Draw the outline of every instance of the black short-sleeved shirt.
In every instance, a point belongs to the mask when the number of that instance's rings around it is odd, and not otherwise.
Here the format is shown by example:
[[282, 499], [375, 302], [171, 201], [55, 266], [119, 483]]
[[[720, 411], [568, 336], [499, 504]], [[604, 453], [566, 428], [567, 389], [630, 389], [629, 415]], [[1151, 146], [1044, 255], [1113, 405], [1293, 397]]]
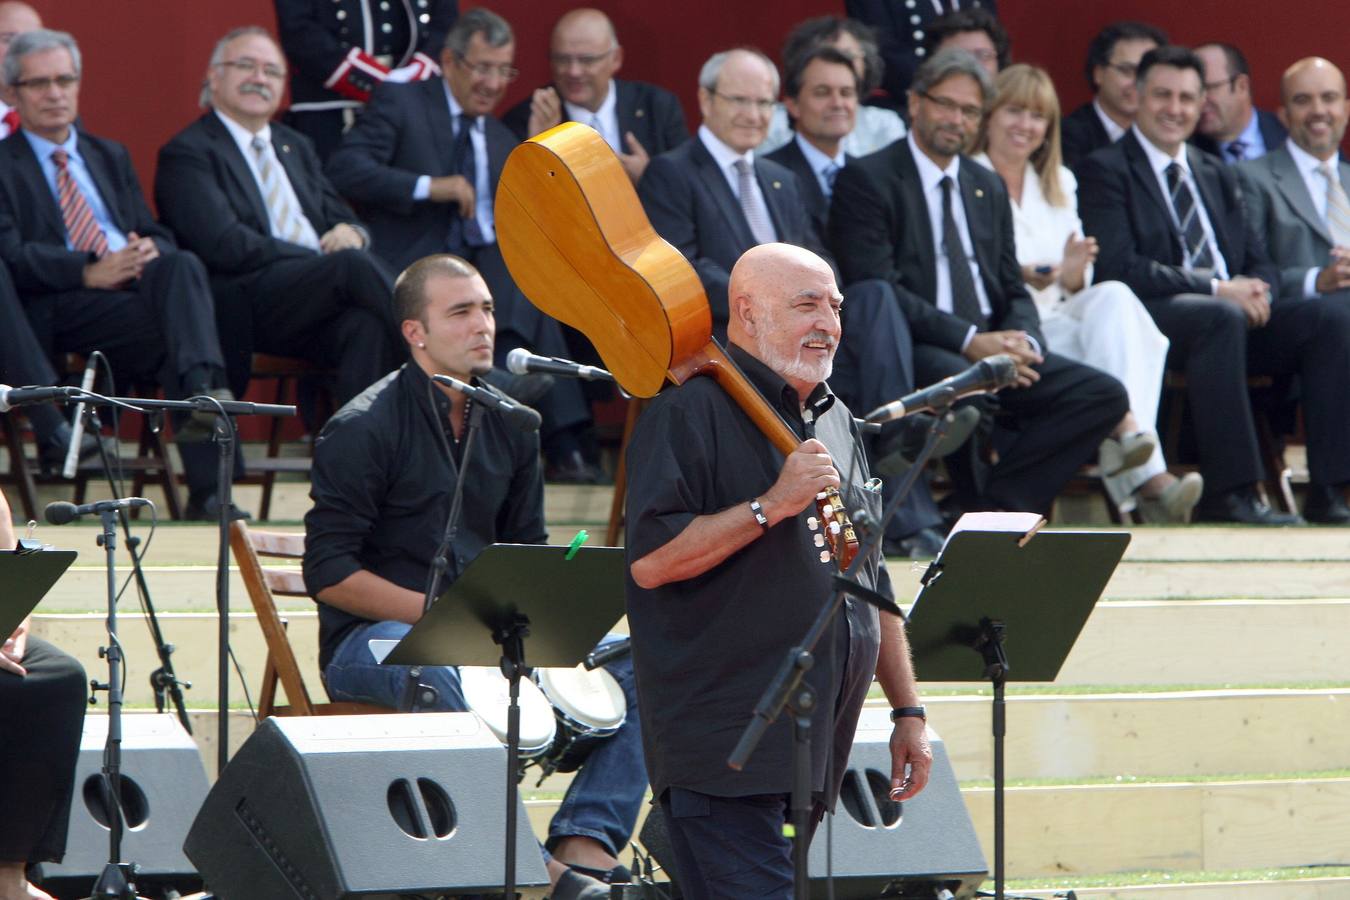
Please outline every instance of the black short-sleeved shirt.
[[[787, 716], [779, 716], [742, 772], [729, 770], [725, 762], [761, 695], [790, 648], [803, 637], [820, 607], [830, 599], [834, 562], [823, 562], [806, 520], [816, 512], [812, 504], [797, 517], [783, 521], [703, 575], [647, 591], [628, 578], [627, 599], [646, 761], [654, 797], [674, 786], [720, 796], [743, 796], [791, 790], [791, 727]], [[629, 565], [673, 539], [697, 516], [715, 513], [763, 494], [775, 481], [785, 459], [712, 378], [695, 378], [658, 396], [640, 418], [628, 447], [627, 556]], [[860, 709], [875, 670], [879, 644], [878, 613], [868, 605], [849, 599], [832, 632], [817, 646], [816, 663], [808, 677], [819, 698], [813, 728], [813, 784], [834, 800]], [[880, 497], [862, 487], [868, 476], [850, 411], [821, 385], [808, 399], [806, 422], [795, 391], [758, 360], [732, 344], [731, 357], [801, 437], [814, 436], [826, 445], [842, 478], [848, 510], [865, 507], [879, 518]], [[877, 587], [878, 565], [874, 559], [864, 567], [863, 583]], [[827, 747], [835, 747], [833, 771], [826, 779]]]
[[[351, 400], [328, 421], [315, 444], [311, 494], [314, 505], [305, 517], [306, 541], [302, 572], [311, 597], [362, 568], [407, 589], [425, 591], [430, 563], [443, 537], [458, 470], [459, 449], [449, 425], [450, 401], [415, 364], [406, 364]], [[495, 410], [485, 410], [471, 451], [460, 525], [451, 549], [445, 583], [449, 584], [485, 547], [495, 542], [542, 543], [547, 539], [543, 510], [543, 486], [537, 433], [525, 433], [502, 420]], [[352, 627], [366, 621], [318, 600], [321, 669]]]

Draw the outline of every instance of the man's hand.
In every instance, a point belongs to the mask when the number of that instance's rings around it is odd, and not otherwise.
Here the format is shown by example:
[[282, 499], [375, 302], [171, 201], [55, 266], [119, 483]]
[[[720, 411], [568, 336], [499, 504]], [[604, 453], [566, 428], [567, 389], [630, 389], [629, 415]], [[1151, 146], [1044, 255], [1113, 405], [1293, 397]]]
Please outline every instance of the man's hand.
[[1350, 288], [1350, 249], [1339, 247], [1333, 247], [1328, 265], [1320, 270], [1316, 279], [1315, 288], [1319, 294], [1327, 294]]
[[0, 671], [10, 672], [19, 676], [26, 676], [26, 669], [20, 664], [25, 654], [28, 628], [28, 622], [26, 618], [10, 637], [6, 639], [0, 650]]
[[562, 103], [555, 89], [550, 86], [534, 90], [531, 99], [530, 114], [527, 127], [528, 133], [531, 137], [556, 126], [562, 123]]
[[1242, 276], [1230, 280], [1218, 282], [1217, 296], [1239, 306], [1245, 314], [1249, 328], [1263, 327], [1270, 318], [1270, 286], [1264, 280]]
[[472, 218], [475, 212], [475, 189], [462, 175], [432, 177], [429, 187], [429, 200], [440, 203], [457, 203], [461, 217]]
[[[932, 763], [932, 752], [926, 737], [926, 726], [924, 720], [914, 717], [903, 717], [896, 720], [890, 742], [890, 747], [892, 766], [890, 799], [894, 801], [908, 800], [919, 793], [927, 784]], [[910, 770], [906, 774], [906, 764]]]
[[631, 181], [635, 184], [639, 181], [650, 160], [650, 156], [635, 135], [631, 131], [625, 133], [625, 143], [631, 152], [627, 153], [621, 152], [617, 154], [619, 159]]
[[1061, 266], [1050, 266], [1049, 271], [1041, 272], [1036, 270], [1042, 266], [1029, 264], [1022, 266], [1022, 276], [1025, 283], [1037, 290], [1043, 289], [1054, 283], [1059, 277], [1061, 270]]
[[364, 247], [365, 243], [360, 231], [346, 223], [339, 223], [320, 237], [320, 249], [322, 253], [328, 254], [345, 249], [360, 249]]
[[840, 485], [840, 477], [824, 444], [813, 438], [803, 442], [787, 457], [777, 480], [760, 501], [770, 525], [796, 515], [814, 501], [818, 493]]
[[159, 256], [159, 250], [152, 239], [140, 237], [134, 231], [127, 234], [128, 243], [120, 250], [106, 254], [95, 262], [84, 266], [82, 282], [86, 288], [112, 290], [120, 289], [140, 277], [144, 267]]
[[1034, 350], [1025, 332], [1017, 330], [1007, 330], [976, 333], [962, 354], [969, 360], [975, 362], [992, 355], [1004, 353], [1012, 357], [1017, 367], [1018, 377], [1016, 386], [1025, 388], [1038, 381], [1040, 377], [1033, 367], [1043, 362], [1043, 357]]

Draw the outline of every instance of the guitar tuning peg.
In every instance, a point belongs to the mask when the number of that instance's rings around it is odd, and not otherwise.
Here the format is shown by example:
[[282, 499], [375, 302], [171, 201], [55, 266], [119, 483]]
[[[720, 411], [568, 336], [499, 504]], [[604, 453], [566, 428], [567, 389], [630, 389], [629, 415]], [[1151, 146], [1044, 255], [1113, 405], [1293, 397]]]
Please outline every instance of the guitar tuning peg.
[[828, 496], [828, 492], [822, 491], [817, 494], [815, 500], [820, 501], [825, 500]]
[[814, 515], [807, 518], [807, 526], [809, 530], [814, 531], [819, 530], [819, 521]]
[[822, 550], [819, 558], [821, 563], [829, 563], [832, 557], [829, 550]]
[[841, 527], [839, 523], [833, 521], [829, 523], [829, 530], [831, 534], [837, 535], [841, 532]]
[[823, 534], [817, 533], [814, 536], [814, 543], [816, 547], [825, 547], [825, 539]]

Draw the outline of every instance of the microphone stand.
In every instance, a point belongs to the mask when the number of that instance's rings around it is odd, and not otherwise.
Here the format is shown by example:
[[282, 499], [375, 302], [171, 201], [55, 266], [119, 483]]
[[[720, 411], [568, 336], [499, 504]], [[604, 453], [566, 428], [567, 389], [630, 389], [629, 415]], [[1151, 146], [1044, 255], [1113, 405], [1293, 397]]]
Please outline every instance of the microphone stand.
[[899, 606], [856, 581], [861, 568], [881, 544], [887, 523], [895, 516], [953, 419], [949, 401], [938, 410], [923, 447], [885, 511], [880, 523], [867, 532], [854, 560], [844, 572], [833, 577], [834, 590], [828, 603], [821, 608], [802, 640], [788, 651], [779, 669], [761, 697], [727, 763], [730, 768], [741, 772], [769, 727], [786, 707], [793, 715], [792, 787], [790, 807], [791, 828], [786, 830], [793, 839], [794, 900], [810, 900], [808, 859], [811, 803], [811, 719], [816, 703], [815, 691], [804, 679], [814, 664], [813, 650], [835, 617], [846, 595], [851, 595], [886, 612], [905, 618]]
[[[130, 556], [134, 579], [147, 617], [147, 621], [161, 666], [150, 674], [150, 680], [157, 713], [163, 713], [168, 699], [172, 701], [178, 718], [187, 733], [193, 734], [185, 703], [183, 688], [191, 689], [191, 682], [183, 681], [176, 676], [171, 657], [175, 647], [164, 640], [145, 576], [139, 548], [142, 540], [131, 533], [130, 520], [125, 509], [118, 509], [117, 514], [125, 545]], [[113, 496], [123, 496], [113, 471], [110, 459], [101, 439], [98, 443], [101, 466]], [[84, 416], [96, 436], [100, 430], [96, 409], [83, 405]]]

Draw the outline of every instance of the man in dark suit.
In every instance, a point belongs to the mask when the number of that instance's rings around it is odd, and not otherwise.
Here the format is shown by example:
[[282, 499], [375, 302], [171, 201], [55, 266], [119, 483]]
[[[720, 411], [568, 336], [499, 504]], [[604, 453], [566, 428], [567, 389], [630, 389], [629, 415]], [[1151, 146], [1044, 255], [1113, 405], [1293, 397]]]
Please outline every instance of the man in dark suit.
[[[1289, 140], [1257, 160], [1238, 166], [1249, 219], [1264, 237], [1280, 275], [1279, 302], [1303, 300], [1344, 306], [1350, 303], [1350, 168], [1337, 151], [1347, 126], [1346, 81], [1340, 70], [1327, 60], [1313, 57], [1298, 61], [1285, 72], [1281, 83], [1282, 105], [1279, 115], [1289, 129]], [[1350, 525], [1350, 509], [1345, 500], [1345, 486], [1337, 481], [1345, 472], [1314, 470], [1303, 514], [1309, 521]], [[1319, 457], [1319, 466], [1328, 461]]]
[[290, 105], [285, 121], [312, 140], [321, 161], [327, 161], [376, 85], [387, 80], [396, 83], [433, 79], [441, 73], [436, 61], [446, 35], [458, 16], [458, 0], [278, 0], [274, 1], [280, 43], [291, 63]]
[[550, 68], [553, 84], [538, 89], [507, 112], [502, 121], [523, 140], [568, 120], [593, 126], [613, 148], [631, 179], [636, 185], [651, 158], [684, 143], [689, 136], [681, 105], [673, 93], [652, 84], [614, 79], [623, 62], [623, 52], [611, 21], [601, 11], [582, 7], [565, 13], [556, 24], [550, 41]]
[[1011, 354], [1018, 364], [1018, 384], [997, 396], [1004, 414], [993, 433], [1000, 458], [981, 485], [972, 459], [952, 457], [962, 507], [1048, 512], [1056, 495], [1084, 462], [1088, 461], [1129, 407], [1123, 387], [1108, 375], [1045, 351], [1036, 309], [1023, 283], [1016, 257], [1010, 203], [1000, 178], [960, 155], [976, 130], [993, 85], [986, 70], [970, 54], [953, 49], [930, 57], [916, 72], [909, 103], [911, 129], [907, 139], [844, 167], [836, 182], [828, 226], [831, 243], [846, 281], [881, 277], [892, 284], [914, 340], [914, 361], [918, 383], [929, 383], [959, 372], [973, 362], [1001, 352]]
[[207, 73], [202, 99], [209, 111], [168, 142], [160, 151], [155, 184], [156, 202], [165, 223], [204, 261], [211, 275], [219, 329], [234, 392], [241, 393], [247, 385], [252, 350], [308, 358], [334, 370], [334, 401], [339, 407], [393, 368], [402, 355], [401, 341], [396, 345], [391, 309], [393, 278], [383, 262], [368, 252], [369, 235], [324, 175], [309, 139], [287, 126], [269, 121], [279, 107], [285, 76], [285, 60], [272, 35], [257, 26], [233, 30], [216, 45]]
[[[123, 380], [154, 377], [171, 398], [207, 393], [225, 399], [233, 397], [228, 391], [205, 268], [193, 254], [177, 249], [169, 232], [156, 223], [147, 207], [125, 147], [77, 129], [80, 62], [78, 46], [69, 34], [39, 29], [16, 37], [4, 67], [6, 100], [18, 110], [23, 128], [0, 144], [0, 256], [9, 268], [38, 342], [48, 353], [104, 351]], [[215, 451], [207, 442], [214, 417], [195, 413], [176, 430], [190, 490], [188, 516], [211, 518], [220, 511], [215, 489]]]
[[[513, 63], [515, 44], [510, 24], [481, 6], [464, 14], [451, 30], [440, 58], [444, 78], [412, 84], [381, 84], [326, 169], [337, 189], [356, 204], [371, 228], [373, 250], [398, 272], [423, 257], [448, 251], [471, 262], [486, 280], [494, 297], [497, 328], [496, 363], [500, 368], [510, 350], [520, 346], [545, 356], [565, 356], [568, 349], [558, 322], [540, 311], [523, 296], [510, 277], [496, 240], [493, 198], [506, 158], [519, 140], [491, 113], [518, 72]], [[560, 378], [537, 404], [544, 419], [542, 438], [549, 465], [545, 477], [555, 481], [596, 481], [599, 471], [582, 457], [581, 449], [591, 418], [578, 383]]]
[[1350, 395], [1344, 391], [1344, 374], [1350, 367], [1350, 321], [1343, 306], [1290, 299], [1271, 305], [1272, 286], [1279, 285], [1279, 273], [1267, 255], [1264, 239], [1247, 216], [1236, 174], [1216, 158], [1186, 145], [1199, 117], [1204, 94], [1203, 65], [1189, 49], [1162, 46], [1146, 54], [1138, 67], [1140, 104], [1132, 130], [1120, 142], [1085, 159], [1078, 168], [1080, 214], [1087, 232], [1100, 243], [1096, 278], [1123, 281], [1140, 297], [1171, 344], [1169, 363], [1184, 371], [1206, 492], [1195, 512], [1203, 520], [1269, 525], [1298, 523], [1299, 516], [1275, 513], [1256, 494], [1262, 471], [1246, 382], [1247, 374], [1300, 374], [1304, 394], [1311, 469], [1336, 474], [1334, 484], [1350, 479]]
[[1205, 67], [1205, 98], [1196, 132], [1191, 142], [1201, 149], [1217, 156], [1227, 163], [1256, 159], [1280, 146], [1287, 136], [1286, 129], [1273, 113], [1256, 109], [1252, 101], [1250, 70], [1244, 54], [1233, 44], [1213, 42], [1197, 46], [1194, 51]]
[[1091, 102], [1084, 104], [1063, 118], [1061, 126], [1061, 145], [1064, 164], [1072, 168], [1087, 155], [1118, 140], [1129, 128], [1138, 105], [1135, 77], [1139, 61], [1147, 51], [1168, 43], [1167, 35], [1155, 26], [1139, 22], [1122, 21], [1109, 24], [1096, 35], [1089, 46], [1085, 68], [1086, 77], [1095, 96]]
[[884, 64], [882, 85], [886, 96], [877, 103], [906, 114], [906, 94], [916, 69], [930, 53], [927, 45], [930, 32], [938, 19], [962, 9], [977, 8], [997, 17], [996, 0], [966, 0], [962, 2], [945, 0], [845, 0], [846, 16], [865, 23], [875, 30]]

